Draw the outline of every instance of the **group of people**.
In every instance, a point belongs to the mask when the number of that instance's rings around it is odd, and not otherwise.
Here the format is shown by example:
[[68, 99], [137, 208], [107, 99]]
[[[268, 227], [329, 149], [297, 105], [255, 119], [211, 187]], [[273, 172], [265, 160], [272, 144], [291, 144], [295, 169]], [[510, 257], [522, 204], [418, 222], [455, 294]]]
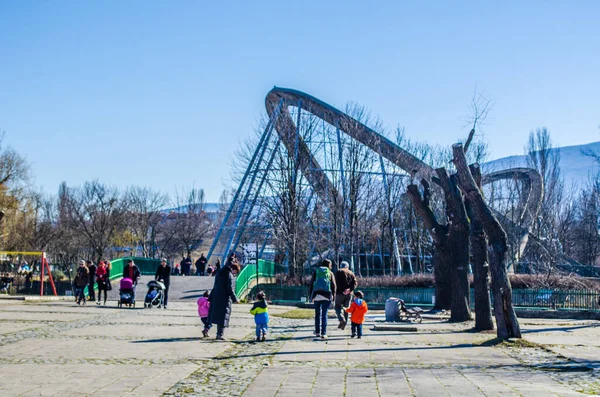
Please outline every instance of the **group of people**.
[[[327, 339], [327, 312], [333, 301], [336, 314], [339, 321], [338, 329], [344, 330], [348, 324], [350, 315], [351, 337], [362, 338], [365, 316], [368, 311], [368, 306], [361, 291], [356, 290], [358, 283], [355, 275], [349, 269], [349, 264], [345, 261], [341, 263], [338, 271], [334, 274], [331, 269], [333, 263], [326, 258], [312, 275], [309, 293], [315, 309], [315, 336], [322, 339]], [[232, 304], [238, 302], [235, 292], [235, 276], [240, 272], [240, 266], [235, 256], [231, 255], [226, 264], [216, 275], [214, 286], [211, 291], [207, 291], [197, 300], [198, 313], [204, 326], [202, 333], [207, 338], [212, 325], [217, 325], [217, 332], [216, 339], [224, 340], [224, 329], [229, 326]], [[256, 300], [250, 310], [255, 320], [257, 341], [265, 341], [268, 330], [269, 317], [265, 293], [261, 291], [256, 296]]]
[[[362, 326], [368, 307], [361, 291], [356, 290], [358, 283], [347, 262], [341, 262], [339, 269], [335, 274], [331, 271], [332, 263], [329, 259], [325, 259], [312, 275], [309, 294], [315, 309], [315, 336], [322, 339], [327, 339], [328, 311], [333, 301], [338, 322], [338, 329], [345, 330], [351, 314], [351, 337], [362, 338]], [[238, 302], [235, 292], [235, 277], [240, 273], [240, 265], [236, 257], [233, 253], [222, 268], [215, 272], [215, 280], [212, 290], [208, 290], [197, 300], [198, 314], [203, 324], [203, 336], [208, 337], [212, 324], [217, 326], [216, 339], [223, 340], [225, 328], [229, 326], [232, 310], [232, 304]], [[109, 260], [100, 261], [96, 267], [93, 262], [81, 260], [79, 264], [75, 280], [76, 290], [76, 300], [78, 304], [85, 304], [84, 290], [87, 285], [91, 301], [95, 299], [94, 283], [98, 283], [98, 300], [95, 304], [100, 305], [103, 290], [106, 305], [107, 291], [111, 290], [110, 277], [111, 264]], [[268, 307], [265, 294], [261, 291], [257, 295], [250, 312], [255, 318], [257, 341], [265, 341], [268, 330]], [[163, 307], [167, 308], [171, 271], [166, 258], [162, 258], [155, 274], [155, 279], [165, 285]], [[132, 279], [135, 295], [135, 287], [141, 274], [139, 269], [130, 258], [123, 270], [123, 278]]]
[[[208, 260], [203, 252], [200, 257], [194, 263], [189, 255], [187, 257], [183, 257], [181, 261], [175, 264], [175, 266], [171, 269], [172, 275], [176, 275], [189, 276], [193, 274], [193, 273], [197, 276], [215, 276], [218, 271], [221, 267], [221, 262], [217, 259], [214, 265], [208, 264]], [[195, 268], [194, 272], [192, 272], [192, 262]]]
[[[85, 288], [88, 287], [89, 301], [95, 301], [97, 305], [101, 304], [102, 293], [104, 293], [103, 305], [106, 305], [108, 290], [109, 292], [112, 288], [110, 281], [110, 272], [112, 268], [111, 262], [108, 260], [100, 260], [96, 266], [92, 261], [80, 260], [76, 273], [74, 282], [75, 292], [75, 298], [78, 305], [86, 304]], [[98, 294], [98, 300], [96, 300], [94, 287], [97, 282]]]
[[332, 263], [329, 259], [325, 259], [312, 275], [309, 294], [314, 304], [315, 312], [315, 336], [322, 339], [327, 339], [327, 314], [332, 302], [334, 302], [335, 311], [339, 322], [338, 329], [344, 330], [348, 323], [349, 313], [351, 317], [351, 337], [362, 338], [362, 327], [365, 315], [368, 311], [368, 306], [361, 291], [356, 290], [358, 283], [355, 275], [348, 269], [349, 265], [346, 261], [341, 262], [339, 269], [335, 274], [331, 271]]

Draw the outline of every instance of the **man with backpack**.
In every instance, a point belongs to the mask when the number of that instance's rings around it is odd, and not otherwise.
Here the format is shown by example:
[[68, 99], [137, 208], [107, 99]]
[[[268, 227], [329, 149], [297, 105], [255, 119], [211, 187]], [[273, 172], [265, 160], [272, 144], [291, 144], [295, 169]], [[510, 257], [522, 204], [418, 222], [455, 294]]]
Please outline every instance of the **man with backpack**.
[[357, 281], [353, 272], [348, 269], [349, 265], [346, 261], [341, 262], [339, 270], [335, 274], [335, 279], [337, 288], [337, 292], [335, 295], [335, 310], [339, 323], [338, 328], [344, 330], [348, 320], [348, 314], [345, 309], [349, 308], [351, 301], [352, 294], [357, 286]]
[[311, 278], [309, 295], [314, 304], [315, 310], [315, 333], [316, 337], [321, 337], [321, 339], [327, 339], [327, 313], [332, 300], [336, 293], [336, 283], [335, 278], [331, 270], [332, 263], [328, 258], [322, 261], [320, 268], [316, 269]]

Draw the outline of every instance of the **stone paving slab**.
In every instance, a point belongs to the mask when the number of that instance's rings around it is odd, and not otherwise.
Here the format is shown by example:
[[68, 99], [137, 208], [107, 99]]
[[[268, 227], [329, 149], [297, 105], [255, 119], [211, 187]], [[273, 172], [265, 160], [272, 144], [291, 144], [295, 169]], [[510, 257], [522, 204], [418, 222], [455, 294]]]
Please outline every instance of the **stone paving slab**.
[[45, 323], [40, 323], [33, 321], [29, 322], [0, 322], [1, 325], [0, 330], [0, 334], [5, 334], [10, 333], [32, 329], [39, 327], [45, 326]]
[[[194, 301], [174, 301], [168, 310], [133, 310], [88, 306], [80, 307], [70, 302], [0, 304], [0, 396], [197, 396], [396, 396], [579, 396], [600, 394], [600, 385], [593, 373], [587, 372], [569, 374], [536, 366], [538, 360], [565, 362], [557, 353], [593, 365], [598, 362], [600, 329], [597, 322], [526, 320], [522, 322], [525, 339], [544, 345], [546, 349], [480, 345], [496, 336], [492, 334], [463, 332], [473, 324], [456, 325], [437, 321], [424, 322], [416, 333], [372, 332], [367, 325], [363, 339], [349, 339], [349, 330], [335, 330], [335, 321], [330, 322], [329, 340], [314, 339], [311, 320], [295, 320], [272, 317], [268, 343], [252, 343], [254, 326], [248, 305], [233, 305], [232, 327], [226, 330], [227, 343], [199, 337], [201, 329]], [[271, 311], [283, 313], [291, 308], [278, 307]]]

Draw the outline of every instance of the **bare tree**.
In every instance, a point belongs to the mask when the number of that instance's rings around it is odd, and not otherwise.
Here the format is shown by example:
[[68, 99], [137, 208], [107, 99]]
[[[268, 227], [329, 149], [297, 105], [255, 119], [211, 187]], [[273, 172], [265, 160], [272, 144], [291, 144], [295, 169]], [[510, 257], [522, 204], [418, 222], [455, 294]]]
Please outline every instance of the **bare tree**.
[[84, 183], [81, 188], [67, 188], [64, 193], [65, 197], [69, 227], [75, 232], [81, 235], [90, 251], [90, 257], [97, 261], [103, 258], [122, 222], [123, 207], [120, 193], [117, 189], [96, 181]]
[[160, 212], [168, 202], [168, 196], [164, 194], [145, 187], [131, 186], [125, 191], [125, 204], [127, 212], [127, 226], [136, 242], [141, 248], [143, 257], [154, 257], [155, 251], [156, 228], [163, 218]]
[[520, 327], [512, 303], [512, 289], [507, 273], [508, 258], [507, 254], [508, 250], [506, 233], [496, 218], [483, 197], [481, 190], [479, 189], [467, 163], [462, 144], [453, 144], [454, 162], [457, 169], [459, 184], [470, 202], [473, 210], [474, 216], [480, 220], [488, 240], [488, 249], [492, 280], [492, 291], [494, 298], [494, 310], [497, 326], [497, 334], [499, 338], [521, 337]]
[[191, 255], [192, 250], [198, 247], [202, 242], [211, 232], [213, 227], [204, 210], [205, 199], [204, 190], [192, 188], [192, 189], [176, 193], [175, 202], [175, 213], [173, 217], [172, 226], [174, 229], [174, 235], [180, 245], [181, 251]]

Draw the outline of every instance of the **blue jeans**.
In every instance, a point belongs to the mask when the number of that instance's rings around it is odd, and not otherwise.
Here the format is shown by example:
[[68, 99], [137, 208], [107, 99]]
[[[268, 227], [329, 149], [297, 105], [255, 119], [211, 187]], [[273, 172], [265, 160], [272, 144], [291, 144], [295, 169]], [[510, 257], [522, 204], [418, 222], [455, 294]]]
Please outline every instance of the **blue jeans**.
[[257, 338], [261, 338], [262, 335], [266, 335], [268, 331], [268, 324], [256, 324], [256, 334]]
[[353, 322], [351, 322], [351, 332], [353, 336], [356, 335], [359, 337], [362, 337], [362, 329], [363, 325], [361, 324], [357, 324]]
[[315, 313], [315, 334], [326, 335], [327, 329], [327, 313], [331, 303], [331, 301], [327, 300], [318, 300], [314, 301]]

